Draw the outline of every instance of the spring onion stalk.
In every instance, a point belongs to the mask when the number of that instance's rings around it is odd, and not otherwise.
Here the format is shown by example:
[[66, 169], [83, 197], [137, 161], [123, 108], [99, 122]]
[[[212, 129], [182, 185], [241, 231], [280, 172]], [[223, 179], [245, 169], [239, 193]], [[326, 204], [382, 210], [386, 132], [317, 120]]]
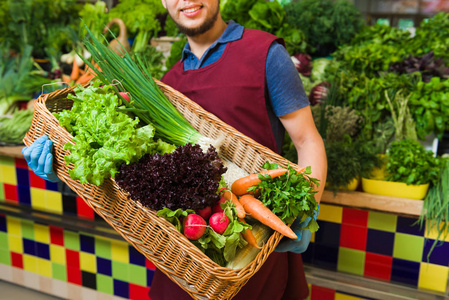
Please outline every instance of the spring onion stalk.
[[[152, 124], [156, 129], [156, 137], [179, 146], [189, 143], [198, 144], [204, 149], [210, 148], [211, 143], [218, 151], [219, 147], [219, 142], [206, 137], [200, 134], [173, 105], [159, 88], [146, 68], [140, 59], [133, 61], [129, 53], [122, 47], [122, 56], [118, 55], [115, 51], [103, 44], [94, 36], [90, 30], [86, 27], [88, 34], [83, 44], [91, 54], [93, 60], [97, 63], [102, 72], [96, 72], [97, 77], [104, 83], [115, 85], [120, 91], [130, 93], [130, 103], [123, 101], [128, 108], [135, 108], [134, 114], [142, 121], [148, 124]], [[90, 61], [84, 60], [87, 65], [93, 70], [97, 70]], [[121, 84], [116, 85], [118, 81]]]

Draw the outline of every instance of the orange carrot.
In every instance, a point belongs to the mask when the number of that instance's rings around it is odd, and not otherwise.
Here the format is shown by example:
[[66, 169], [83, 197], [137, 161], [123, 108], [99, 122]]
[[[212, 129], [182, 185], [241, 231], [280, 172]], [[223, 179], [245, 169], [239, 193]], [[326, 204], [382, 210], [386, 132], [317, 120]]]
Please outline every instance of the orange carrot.
[[281, 168], [277, 168], [279, 169], [267, 170], [263, 171], [259, 173], [253, 174], [246, 176], [236, 180], [232, 185], [231, 188], [232, 192], [238, 196], [244, 195], [244, 194], [248, 193], [248, 188], [257, 184], [262, 181], [258, 178], [258, 174], [268, 174], [273, 178], [278, 177], [282, 175], [288, 171], [287, 169]]
[[78, 79], [80, 75], [80, 69], [76, 61], [76, 59], [74, 59], [73, 62], [72, 67], [72, 71], [70, 76], [73, 81], [74, 79], [74, 81]]
[[[84, 74], [77, 79], [76, 82], [78, 84], [85, 84], [89, 83], [90, 80], [95, 77], [96, 73], [90, 68], [86, 64], [84, 72]], [[94, 63], [96, 64], [94, 65], [97, 70], [101, 72], [101, 70], [98, 65], [98, 64]]]
[[[263, 248], [258, 245], [254, 235], [253, 235], [252, 231], [248, 228], [244, 231], [246, 232], [242, 232], [242, 235], [246, 242], [252, 246], [259, 249], [261, 249]], [[240, 221], [246, 224], [245, 220], [243, 218], [239, 218]]]
[[226, 189], [222, 191], [222, 194], [225, 199], [229, 200], [236, 205], [237, 215], [240, 218], [244, 218], [246, 215], [245, 211], [243, 207], [239, 201], [237, 196], [229, 190]]
[[249, 215], [269, 227], [292, 239], [296, 239], [297, 235], [278, 217], [267, 207], [259, 200], [252, 195], [246, 194], [239, 199], [245, 210]]

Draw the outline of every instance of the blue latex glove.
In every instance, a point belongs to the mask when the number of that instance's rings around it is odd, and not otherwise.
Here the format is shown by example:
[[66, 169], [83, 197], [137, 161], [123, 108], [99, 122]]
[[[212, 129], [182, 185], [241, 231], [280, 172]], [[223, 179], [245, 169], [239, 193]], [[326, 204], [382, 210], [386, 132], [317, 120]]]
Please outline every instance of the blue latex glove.
[[44, 179], [52, 182], [56, 182], [60, 181], [59, 179], [53, 171], [53, 156], [51, 152], [53, 143], [48, 137], [47, 135], [43, 135], [34, 141], [29, 147], [25, 147], [22, 149], [22, 153], [28, 165], [33, 172], [38, 176]]
[[[311, 220], [311, 217], [307, 217], [303, 222], [300, 222], [300, 219], [296, 219], [292, 224], [291, 228], [297, 236], [297, 239], [294, 240], [284, 237], [275, 249], [276, 252], [285, 252], [302, 253], [306, 251], [310, 242], [312, 234], [309, 229], [304, 229], [308, 225]], [[318, 213], [316, 210], [313, 217], [316, 222]], [[319, 205], [318, 210], [319, 212]]]

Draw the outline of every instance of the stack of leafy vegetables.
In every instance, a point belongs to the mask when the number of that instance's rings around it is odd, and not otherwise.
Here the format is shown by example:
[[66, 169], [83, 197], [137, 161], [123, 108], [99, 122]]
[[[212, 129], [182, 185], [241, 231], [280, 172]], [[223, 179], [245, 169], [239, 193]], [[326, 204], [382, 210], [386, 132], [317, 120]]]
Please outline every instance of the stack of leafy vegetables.
[[5, 117], [7, 116], [0, 117], [0, 145], [19, 145], [23, 144], [22, 140], [30, 128], [33, 116], [33, 112], [29, 110], [19, 110], [12, 115], [12, 117]]
[[130, 117], [124, 112], [119, 111], [123, 104], [116, 95], [112, 86], [104, 86], [100, 88], [101, 82], [97, 81], [87, 88], [79, 86], [75, 90], [76, 95], [69, 94], [68, 98], [74, 101], [72, 109], [55, 114], [60, 123], [64, 127], [74, 136], [73, 140], [75, 144], [67, 143], [64, 148], [70, 150], [70, 154], [65, 157], [66, 163], [74, 163], [74, 169], [69, 171], [70, 177], [83, 183], [88, 183], [99, 185], [108, 177], [114, 178], [121, 164], [135, 162], [147, 153], [165, 153], [173, 151], [175, 147], [160, 140], [154, 140], [154, 129], [150, 124], [139, 128], [139, 119]]

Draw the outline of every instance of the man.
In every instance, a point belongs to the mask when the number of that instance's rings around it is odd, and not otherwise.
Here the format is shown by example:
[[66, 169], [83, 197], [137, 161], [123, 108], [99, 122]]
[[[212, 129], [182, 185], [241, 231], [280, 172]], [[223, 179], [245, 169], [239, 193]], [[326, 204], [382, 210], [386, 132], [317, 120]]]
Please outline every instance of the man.
[[[186, 1], [180, 0], [161, 0], [164, 6], [181, 31], [186, 34], [188, 42], [183, 52], [183, 58], [164, 77], [162, 81], [172, 86], [233, 127], [276, 152], [280, 152], [282, 144], [284, 129], [288, 132], [298, 152], [298, 161], [301, 166], [312, 166], [313, 176], [322, 181], [315, 199], [319, 201], [324, 188], [327, 166], [323, 141], [314, 124], [309, 104], [298, 74], [283, 45], [283, 40], [262, 31], [248, 30], [233, 22], [226, 23], [221, 16], [219, 8], [219, 0]], [[292, 226], [298, 236], [298, 240], [283, 240], [261, 268], [240, 291], [234, 299], [265, 300], [281, 299], [286, 300], [307, 298], [308, 290], [300, 254], [305, 251], [310, 241], [310, 231], [301, 229], [304, 225], [296, 222]], [[51, 170], [51, 143], [44, 137], [23, 151], [27, 162], [36, 174], [48, 180], [56, 179]], [[154, 300], [190, 299], [190, 296], [158, 270], [156, 270], [149, 296]]]

